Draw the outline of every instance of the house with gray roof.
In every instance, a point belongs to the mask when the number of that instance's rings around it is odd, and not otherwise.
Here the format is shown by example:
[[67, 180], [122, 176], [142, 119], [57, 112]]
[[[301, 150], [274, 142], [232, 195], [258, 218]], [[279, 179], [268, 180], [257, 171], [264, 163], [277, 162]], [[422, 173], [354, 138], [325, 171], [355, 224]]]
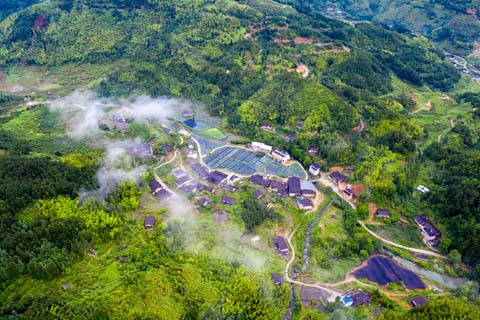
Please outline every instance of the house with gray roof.
[[312, 183], [308, 181], [301, 180], [300, 182], [301, 194], [302, 196], [311, 197], [315, 197], [317, 193], [317, 190], [313, 183]]

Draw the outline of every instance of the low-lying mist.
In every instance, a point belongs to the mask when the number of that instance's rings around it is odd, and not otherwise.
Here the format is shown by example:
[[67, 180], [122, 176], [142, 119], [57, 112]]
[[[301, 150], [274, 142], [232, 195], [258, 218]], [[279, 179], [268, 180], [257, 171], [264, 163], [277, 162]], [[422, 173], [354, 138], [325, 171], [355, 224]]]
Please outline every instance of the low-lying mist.
[[[113, 121], [113, 114], [120, 114], [126, 119], [138, 122], [151, 122], [166, 125], [169, 118], [177, 118], [183, 110], [196, 108], [191, 102], [177, 99], [165, 98], [153, 98], [146, 96], [137, 96], [122, 100], [118, 100], [102, 98], [90, 91], [78, 91], [67, 97], [49, 101], [49, 108], [53, 111], [60, 113], [67, 125], [66, 135], [76, 139], [94, 139], [105, 152], [102, 162], [96, 173], [98, 188], [94, 190], [80, 192], [81, 199], [92, 198], [102, 201], [111, 194], [120, 183], [130, 181], [140, 184], [143, 175], [147, 169], [139, 160], [134, 151], [137, 145], [144, 143], [140, 138], [112, 140], [99, 127], [102, 121]], [[240, 264], [255, 270], [263, 270], [271, 257], [259, 251], [258, 244], [242, 236], [242, 230], [238, 226], [231, 222], [216, 224], [212, 221], [206, 224], [200, 217], [192, 202], [179, 194], [166, 204], [169, 213], [165, 220], [170, 227], [176, 226], [176, 232], [166, 232], [170, 239], [172, 246], [178, 246], [177, 240], [183, 243], [181, 249], [194, 254], [207, 255], [211, 258]]]

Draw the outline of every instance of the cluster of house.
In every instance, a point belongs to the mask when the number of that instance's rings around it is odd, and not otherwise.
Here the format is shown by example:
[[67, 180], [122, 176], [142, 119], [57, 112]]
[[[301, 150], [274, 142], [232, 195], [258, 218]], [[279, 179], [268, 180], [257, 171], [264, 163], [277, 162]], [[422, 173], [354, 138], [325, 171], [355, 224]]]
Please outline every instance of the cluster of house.
[[[298, 197], [297, 204], [300, 209], [309, 210], [313, 209], [313, 201], [309, 198], [315, 197], [317, 193], [316, 187], [310, 182], [302, 180], [294, 176], [289, 176], [287, 183], [279, 180], [273, 180], [268, 176], [263, 176], [259, 174], [250, 176], [249, 181], [262, 187], [271, 189], [278, 196], [283, 198], [287, 196], [292, 197]], [[263, 198], [265, 193], [260, 189], [254, 190], [254, 196], [258, 199]]]
[[[437, 247], [441, 236], [441, 233], [426, 216], [421, 215], [415, 215], [414, 220], [418, 227], [420, 232], [424, 238], [427, 243], [433, 247]], [[350, 185], [347, 184], [347, 178], [342, 174], [338, 172], [334, 172], [329, 175], [330, 180], [338, 185], [340, 191], [342, 191], [344, 195], [347, 199], [351, 199], [353, 196], [357, 196], [353, 192]], [[384, 209], [376, 209], [375, 216], [382, 218], [391, 218], [391, 211]], [[416, 189], [424, 193], [430, 191], [425, 187], [421, 185]]]
[[[190, 177], [182, 168], [176, 168], [172, 170], [172, 174], [177, 178], [175, 183], [178, 190], [187, 193], [197, 193], [205, 190], [211, 193], [215, 192], [214, 188], [209, 185], [210, 184], [220, 188], [222, 188], [230, 192], [235, 192], [236, 188], [233, 183], [238, 180], [238, 176], [233, 174], [229, 175], [218, 170], [210, 170], [205, 166], [200, 163], [194, 163], [190, 166], [197, 176], [206, 183], [203, 183]], [[228, 206], [234, 205], [236, 201], [233, 197], [225, 196], [221, 199], [221, 203]], [[206, 197], [202, 197], [198, 202], [200, 206], [205, 207], [212, 203]]]
[[159, 181], [155, 180], [154, 180], [149, 183], [149, 185], [151, 192], [152, 196], [153, 195], [160, 200], [164, 200], [165, 201], [170, 199], [173, 195], [173, 194], [164, 187]]
[[275, 159], [283, 163], [285, 163], [291, 159], [290, 155], [285, 151], [277, 149], [275, 149], [271, 146], [260, 142], [252, 142], [250, 146], [251, 150], [258, 152], [263, 152], [270, 155]]
[[344, 175], [339, 172], [333, 172], [329, 174], [328, 178], [333, 182], [338, 185], [339, 190], [340, 190], [347, 199], [352, 199], [352, 197], [356, 196], [353, 191], [350, 184], [348, 184], [348, 180], [347, 179]]
[[462, 73], [469, 74], [470, 72], [470, 70], [466, 67], [466, 63], [463, 59], [452, 54], [446, 54], [447, 57], [451, 62], [454, 66], [456, 68], [462, 72]]
[[440, 238], [441, 237], [441, 233], [427, 217], [423, 215], [418, 215], [414, 216], [414, 221], [417, 225], [420, 232], [424, 238], [427, 243], [433, 247], [438, 247]]
[[[362, 290], [350, 290], [345, 293], [341, 299], [342, 303], [347, 307], [369, 306], [371, 305], [371, 301], [368, 293]], [[409, 303], [411, 307], [419, 307], [423, 306], [427, 304], [427, 300], [422, 296], [416, 296], [410, 299]]]
[[176, 179], [175, 184], [176, 187], [179, 191], [187, 193], [196, 193], [205, 190], [213, 194], [213, 188], [190, 177], [184, 169], [180, 168], [174, 168], [171, 172]]
[[110, 118], [106, 118], [104, 119], [99, 122], [99, 128], [102, 129], [114, 129], [120, 133], [124, 133], [128, 131], [129, 127], [129, 125], [123, 115], [119, 114], [115, 114]]

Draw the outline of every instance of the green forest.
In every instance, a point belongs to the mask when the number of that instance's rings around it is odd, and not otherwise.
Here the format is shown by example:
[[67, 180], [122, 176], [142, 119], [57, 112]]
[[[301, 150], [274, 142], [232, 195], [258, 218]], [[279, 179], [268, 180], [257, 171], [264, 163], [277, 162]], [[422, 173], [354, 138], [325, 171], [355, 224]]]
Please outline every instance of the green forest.
[[[271, 0], [94, 0], [0, 1], [0, 233], [0, 317], [8, 319], [281, 319], [291, 309], [294, 319], [479, 319], [478, 297], [466, 287], [480, 281], [480, 252], [476, 250], [480, 237], [480, 85], [452, 65], [444, 51], [454, 47], [461, 54], [471, 50], [471, 32], [480, 30], [475, 24], [463, 35], [458, 32], [443, 34], [440, 25], [449, 28], [447, 21], [429, 27], [428, 38], [415, 33], [415, 28], [386, 28], [382, 23], [350, 22], [325, 15], [327, 1]], [[186, 139], [177, 133], [165, 133], [166, 124], [127, 118], [128, 133], [109, 128], [108, 121], [96, 132], [79, 138], [71, 134], [72, 119], [48, 105], [81, 90], [93, 91], [108, 112], [133, 101], [133, 97], [185, 100], [202, 107], [208, 116], [219, 120], [219, 132], [235, 145], [258, 140], [286, 152], [307, 170], [315, 162], [325, 174], [337, 167], [348, 168], [348, 182], [362, 189], [352, 208], [330, 186], [315, 182], [320, 194], [312, 214], [298, 210], [296, 201], [271, 195], [251, 196], [257, 186], [237, 182], [231, 209], [220, 200], [227, 192], [199, 194], [211, 200], [211, 207], [197, 209], [191, 222], [180, 213], [188, 204], [159, 206], [147, 183], [162, 178], [168, 188], [175, 189], [174, 165], [187, 167]], [[414, 295], [397, 282], [380, 288], [361, 278], [354, 285], [370, 292], [372, 306], [346, 309], [339, 300], [302, 304], [298, 283], [275, 285], [271, 280], [271, 272], [285, 274], [287, 259], [276, 254], [271, 245], [276, 232], [297, 232], [288, 245], [298, 255], [289, 270], [300, 270], [306, 257], [302, 250], [307, 237], [312, 240], [312, 261], [301, 281], [338, 282], [335, 291], [352, 289], [341, 282], [348, 272], [372, 254], [387, 251], [413, 262], [414, 255], [373, 238], [358, 222], [364, 220], [373, 231], [409, 247], [426, 248], [412, 219], [417, 213], [430, 217], [443, 234], [435, 254], [447, 258], [417, 262], [426, 269], [465, 280], [465, 287], [441, 287], [439, 293], [429, 289], [418, 292], [429, 297], [427, 306], [409, 309], [408, 302]], [[115, 171], [107, 166], [111, 142], [140, 138], [153, 144], [153, 159], [130, 158]], [[440, 9], [464, 14], [467, 8], [479, 9], [477, 1], [431, 1], [420, 1], [427, 12], [440, 15]], [[140, 168], [137, 178], [124, 179], [100, 197], [95, 196], [103, 185], [99, 172], [130, 172]], [[386, 6], [347, 1], [333, 1], [339, 8], [357, 10], [357, 17], [368, 20]], [[229, 231], [207, 221], [223, 210], [230, 213]], [[392, 216], [385, 220], [369, 217], [370, 204], [391, 210]], [[143, 223], [147, 215], [155, 218], [155, 231], [145, 232]], [[261, 268], [253, 268], [242, 259], [229, 259], [231, 252], [252, 262], [264, 261]], [[168, 124], [175, 129], [187, 128], [176, 118]], [[317, 225], [308, 237], [304, 230], [316, 220]], [[189, 194], [184, 201], [198, 204], [199, 198]], [[420, 193], [416, 186], [427, 185], [431, 192]], [[327, 210], [320, 220], [314, 219], [323, 207]]]

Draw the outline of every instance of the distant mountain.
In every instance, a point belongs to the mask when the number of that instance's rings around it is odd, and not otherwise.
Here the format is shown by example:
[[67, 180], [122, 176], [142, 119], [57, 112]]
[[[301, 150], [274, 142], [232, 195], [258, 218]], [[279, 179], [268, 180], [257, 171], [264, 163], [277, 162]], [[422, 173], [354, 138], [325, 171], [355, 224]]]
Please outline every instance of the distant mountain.
[[455, 53], [467, 55], [474, 49], [474, 42], [479, 40], [480, 30], [480, 22], [478, 18], [480, 6], [480, 2], [457, 0], [453, 1], [441, 0], [408, 1], [402, 0], [367, 0], [363, 1], [347, 0], [322, 0], [310, 2], [314, 6], [334, 14], [345, 14], [349, 17], [362, 20], [367, 20], [382, 24], [386, 27], [402, 32], [410, 32], [424, 35], [436, 42], [444, 49]]

